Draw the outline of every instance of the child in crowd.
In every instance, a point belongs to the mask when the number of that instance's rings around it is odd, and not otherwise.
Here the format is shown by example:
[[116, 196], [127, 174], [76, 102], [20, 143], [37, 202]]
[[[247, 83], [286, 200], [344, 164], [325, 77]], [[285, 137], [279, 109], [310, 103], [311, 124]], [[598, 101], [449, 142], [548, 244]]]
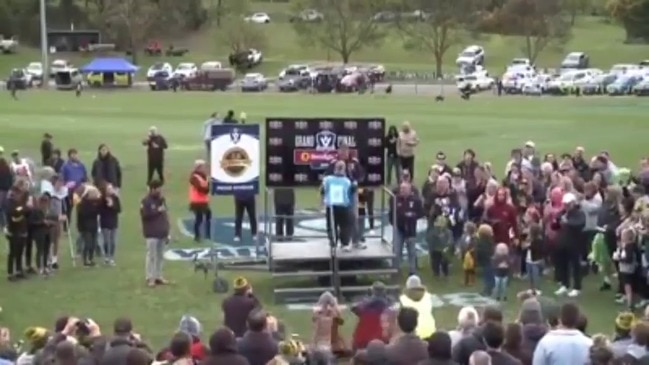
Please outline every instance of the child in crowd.
[[467, 286], [475, 284], [476, 264], [475, 249], [477, 242], [477, 229], [476, 224], [470, 221], [465, 223], [464, 228], [464, 233], [459, 245], [458, 250], [463, 263], [464, 277], [464, 285]]
[[476, 243], [475, 249], [476, 267], [480, 269], [483, 282], [483, 289], [482, 294], [485, 296], [491, 296], [494, 286], [494, 273], [491, 259], [494, 251], [494, 236], [492, 227], [486, 224], [481, 224], [478, 229], [478, 237]]
[[529, 290], [532, 295], [540, 295], [541, 291], [538, 288], [540, 283], [542, 266], [543, 266], [544, 257], [544, 248], [543, 229], [539, 223], [531, 223], [528, 229], [528, 233], [526, 239], [522, 244], [525, 249], [526, 254], [525, 259], [526, 270], [529, 278], [530, 288]]
[[451, 256], [453, 251], [453, 236], [451, 231], [448, 227], [448, 219], [443, 215], [438, 215], [433, 222], [430, 222], [430, 217], [426, 237], [429, 253], [430, 263], [434, 276], [441, 276], [448, 277], [449, 273], [449, 256]]
[[509, 249], [506, 243], [499, 243], [496, 247], [495, 252], [492, 258], [492, 265], [494, 269], [494, 295], [496, 300], [501, 301], [507, 301], [506, 293], [510, 271], [510, 264]]
[[636, 232], [631, 228], [627, 228], [621, 231], [619, 246], [613, 255], [613, 260], [618, 261], [618, 278], [624, 292], [624, 298], [630, 310], [634, 310], [634, 291], [633, 293], [634, 275], [637, 267], [636, 248]]

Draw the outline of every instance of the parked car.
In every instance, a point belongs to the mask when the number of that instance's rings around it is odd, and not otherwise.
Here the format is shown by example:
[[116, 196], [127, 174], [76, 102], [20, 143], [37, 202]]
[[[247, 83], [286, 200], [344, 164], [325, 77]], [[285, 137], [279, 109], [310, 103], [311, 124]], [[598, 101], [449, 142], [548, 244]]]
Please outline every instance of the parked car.
[[268, 14], [261, 12], [257, 12], [259, 13], [255, 13], [250, 16], [244, 18], [245, 21], [248, 22], [259, 24], [265, 24], [270, 23], [271, 20]]
[[285, 77], [277, 82], [279, 91], [282, 92], [293, 92], [301, 90], [305, 90], [312, 86], [313, 80], [309, 75], [290, 75]]
[[456, 76], [456, 84], [459, 90], [470, 90], [474, 92], [491, 89], [495, 84], [495, 80], [488, 76], [487, 72], [478, 73], [467, 75], [460, 75]]
[[625, 74], [630, 71], [634, 71], [642, 69], [640, 65], [630, 64], [614, 64], [609, 71], [610, 74]]
[[193, 76], [198, 70], [198, 66], [194, 63], [184, 62], [178, 65], [173, 73], [173, 76], [179, 78], [184, 78]]
[[635, 85], [642, 81], [642, 77], [635, 75], [620, 75], [616, 80], [616, 81], [607, 86], [606, 90], [607, 94], [612, 96], [625, 95], [631, 94]]
[[279, 80], [281, 80], [288, 76], [299, 76], [308, 75], [309, 73], [309, 66], [300, 64], [293, 64], [280, 71], [280, 72], [278, 76]]
[[51, 63], [49, 71], [50, 73], [50, 77], [54, 77], [57, 72], [63, 71], [68, 69], [73, 68], [73, 66], [69, 61], [62, 59], [56, 59]]
[[649, 59], [645, 59], [647, 60], [643, 60], [639, 62], [639, 66], [642, 68], [646, 68], [645, 69], [649, 68]]
[[268, 88], [268, 82], [263, 74], [257, 73], [247, 73], [241, 81], [240, 86], [242, 92], [253, 91], [262, 91]]
[[259, 51], [255, 49], [248, 49], [229, 55], [229, 62], [231, 66], [241, 69], [249, 69], [260, 64], [263, 59], [263, 54]]
[[28, 74], [24, 69], [20, 69], [16, 68], [11, 71], [8, 77], [6, 82], [7, 84], [7, 88], [26, 89], [32, 86], [32, 80], [31, 75]]
[[316, 22], [320, 21], [324, 19], [324, 15], [320, 12], [314, 9], [305, 9], [298, 14], [290, 17], [289, 22]]
[[220, 90], [225, 91], [233, 82], [235, 77], [235, 73], [233, 69], [225, 68], [224, 69], [207, 71], [198, 71], [193, 76], [180, 80], [181, 88], [188, 90], [215, 91]]
[[222, 69], [222, 65], [221, 62], [215, 61], [209, 61], [202, 63], [199, 69], [204, 71], [207, 70], [211, 70]]
[[461, 67], [465, 65], [484, 65], [485, 52], [483, 47], [476, 45], [472, 45], [465, 48], [458, 56], [456, 60], [456, 64]]
[[3, 36], [0, 36], [0, 52], [4, 54], [8, 54], [15, 53], [19, 44], [19, 42], [14, 38], [5, 39]]
[[618, 75], [614, 74], [601, 74], [594, 77], [581, 87], [581, 91], [583, 95], [600, 95], [605, 93], [607, 87], [617, 79]]
[[585, 69], [589, 67], [589, 56], [583, 52], [569, 52], [561, 63], [560, 67], [563, 69]]
[[57, 90], [63, 90], [67, 91], [72, 90], [76, 90], [79, 85], [83, 84], [83, 76], [79, 70], [75, 68], [69, 68], [58, 71], [53, 78], [56, 86]]
[[512, 67], [525, 66], [533, 67], [533, 65], [529, 58], [514, 58], [510, 63], [508, 67], [508, 68]]
[[31, 76], [33, 80], [39, 80], [39, 81], [43, 79], [43, 64], [40, 62], [32, 62], [27, 65], [27, 66], [25, 70]]
[[171, 64], [167, 62], [158, 62], [154, 64], [147, 70], [147, 80], [149, 80], [153, 78], [159, 72], [165, 72], [171, 75], [173, 72], [173, 68]]
[[647, 79], [644, 79], [633, 87], [633, 93], [638, 96], [649, 96], [649, 78], [645, 78]]
[[180, 84], [180, 80], [174, 77], [172, 72], [164, 70], [160, 70], [155, 72], [151, 78], [148, 78], [150, 89], [153, 91], [162, 91], [172, 89], [174, 85], [179, 86]]
[[548, 83], [548, 92], [557, 95], [565, 95], [573, 93], [575, 91], [576, 85], [580, 83], [582, 79], [587, 79], [593, 74], [592, 71], [586, 70], [572, 70], [563, 74], [556, 79]]
[[396, 20], [398, 16], [398, 14], [394, 12], [390, 11], [383, 11], [376, 14], [372, 17], [372, 20], [376, 22], [391, 22]]

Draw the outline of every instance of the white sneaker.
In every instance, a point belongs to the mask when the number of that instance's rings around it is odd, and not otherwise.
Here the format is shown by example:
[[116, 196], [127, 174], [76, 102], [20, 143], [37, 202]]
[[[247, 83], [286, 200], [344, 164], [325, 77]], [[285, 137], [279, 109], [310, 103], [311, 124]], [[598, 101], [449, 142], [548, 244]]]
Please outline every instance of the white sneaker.
[[241, 238], [239, 236], [235, 236], [233, 240], [235, 242], [240, 242]]
[[344, 252], [351, 252], [352, 250], [352, 249], [350, 245], [348, 245], [342, 248], [343, 253]]
[[566, 295], [571, 298], [575, 298], [575, 297], [579, 296], [580, 292], [579, 290], [573, 289]]
[[375, 230], [370, 230], [369, 233], [369, 235], [375, 235], [376, 234]]
[[556, 292], [555, 290], [555, 295], [563, 295], [567, 294], [569, 290], [565, 286], [561, 286]]

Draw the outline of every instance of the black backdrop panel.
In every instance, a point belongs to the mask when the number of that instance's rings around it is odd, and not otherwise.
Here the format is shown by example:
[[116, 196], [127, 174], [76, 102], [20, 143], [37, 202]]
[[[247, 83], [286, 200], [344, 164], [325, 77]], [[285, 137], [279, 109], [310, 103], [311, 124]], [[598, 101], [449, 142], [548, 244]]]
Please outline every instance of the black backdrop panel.
[[365, 171], [365, 178], [359, 185], [373, 187], [383, 185], [385, 168], [384, 153], [385, 119], [381, 118], [266, 118], [266, 186], [271, 187], [312, 187], [319, 186], [330, 161], [337, 156], [337, 148], [342, 144], [346, 144], [359, 160]]

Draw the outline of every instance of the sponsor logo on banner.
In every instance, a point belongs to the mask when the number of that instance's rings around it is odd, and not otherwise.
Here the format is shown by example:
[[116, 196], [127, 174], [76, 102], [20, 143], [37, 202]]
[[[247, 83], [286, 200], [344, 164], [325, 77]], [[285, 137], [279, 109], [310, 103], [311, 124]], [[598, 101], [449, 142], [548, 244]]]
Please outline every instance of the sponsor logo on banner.
[[[212, 220], [212, 246], [207, 242], [200, 247], [186, 248], [176, 248], [168, 250], [165, 254], [165, 259], [175, 261], [189, 261], [195, 258], [204, 259], [211, 257], [213, 251], [219, 258], [229, 261], [247, 261], [267, 258], [266, 244], [262, 243], [258, 246], [252, 239], [249, 223], [243, 223], [242, 238], [239, 242], [234, 242], [234, 218], [217, 218]], [[326, 220], [322, 212], [310, 211], [298, 211], [295, 216], [301, 216], [295, 220], [295, 232], [292, 243], [320, 242], [323, 246], [329, 244], [326, 235]], [[416, 247], [419, 255], [427, 255], [427, 246], [424, 239], [427, 224], [425, 220], [418, 221], [417, 230]], [[378, 236], [383, 229], [383, 238], [392, 243], [392, 227], [387, 224], [387, 220], [376, 216], [374, 232]], [[187, 218], [179, 222], [179, 228], [187, 237], [193, 237], [194, 218]], [[275, 225], [273, 220], [267, 226], [262, 218], [259, 223], [259, 233], [265, 238], [265, 229], [269, 229], [270, 235], [275, 233]], [[278, 242], [275, 244], [285, 244], [285, 242]]]
[[250, 191], [257, 194], [259, 190], [260, 160], [259, 125], [218, 125], [212, 127], [212, 138], [210, 147], [211, 163], [212, 193], [216, 195], [231, 195], [238, 191]]

